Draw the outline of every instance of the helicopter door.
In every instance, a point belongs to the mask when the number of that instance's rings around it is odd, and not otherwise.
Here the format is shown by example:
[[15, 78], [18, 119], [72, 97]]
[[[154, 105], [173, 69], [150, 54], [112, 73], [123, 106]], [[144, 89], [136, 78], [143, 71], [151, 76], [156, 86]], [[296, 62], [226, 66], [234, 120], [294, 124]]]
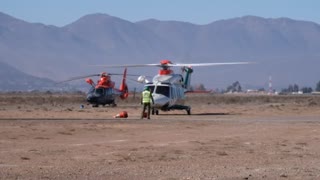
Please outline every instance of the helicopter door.
[[177, 99], [176, 88], [175, 86], [170, 86], [170, 105], [176, 104], [175, 103], [176, 99]]
[[106, 102], [107, 100], [108, 104], [110, 100], [110, 102], [114, 101], [115, 95], [114, 90], [113, 92], [113, 88], [106, 88], [105, 91], [105, 95], [104, 96]]
[[171, 85], [170, 90], [170, 99], [174, 99], [175, 98], [174, 89]]

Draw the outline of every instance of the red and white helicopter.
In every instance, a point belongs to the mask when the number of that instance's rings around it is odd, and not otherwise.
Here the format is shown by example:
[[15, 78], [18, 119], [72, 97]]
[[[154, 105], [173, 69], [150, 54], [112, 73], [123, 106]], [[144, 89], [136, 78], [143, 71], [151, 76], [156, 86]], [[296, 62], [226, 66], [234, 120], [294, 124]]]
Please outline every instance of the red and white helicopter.
[[[86, 77], [86, 82], [91, 85], [91, 89], [87, 92], [87, 96], [86, 99], [88, 103], [92, 104], [92, 107], [98, 107], [99, 105], [106, 106], [104, 105], [116, 106], [116, 104], [115, 100], [117, 96], [121, 98], [122, 99], [126, 99], [128, 96], [128, 87], [126, 81], [127, 72], [127, 68], [125, 68], [123, 74], [113, 73], [108, 73], [104, 72], [100, 74], [94, 74], [83, 76], [74, 77], [64, 81], [58, 83], [62, 83], [80, 79], [85, 79]], [[111, 80], [111, 75], [122, 75], [122, 80], [119, 89], [115, 87], [115, 82]], [[99, 79], [96, 84], [90, 77], [94, 77], [95, 76], [99, 76]], [[137, 76], [135, 75], [129, 75], [132, 76]]]
[[[199, 63], [181, 64], [177, 64], [173, 63], [169, 60], [161, 60], [159, 64], [140, 64], [118, 65], [108, 65], [104, 67], [151, 67], [155, 66], [161, 68], [158, 74], [154, 76], [152, 82], [146, 80], [145, 76], [139, 76], [138, 81], [145, 84], [145, 86], [150, 87], [154, 101], [152, 108], [152, 114], [158, 115], [160, 110], [164, 111], [177, 110], [185, 110], [189, 116], [191, 113], [191, 107], [185, 104], [185, 93], [190, 90], [190, 85], [191, 75], [193, 71], [192, 67], [201, 66], [210, 66], [231, 65], [250, 64], [250, 62], [239, 62], [217, 63]], [[182, 73], [178, 74], [174, 73], [171, 67], [181, 67]]]

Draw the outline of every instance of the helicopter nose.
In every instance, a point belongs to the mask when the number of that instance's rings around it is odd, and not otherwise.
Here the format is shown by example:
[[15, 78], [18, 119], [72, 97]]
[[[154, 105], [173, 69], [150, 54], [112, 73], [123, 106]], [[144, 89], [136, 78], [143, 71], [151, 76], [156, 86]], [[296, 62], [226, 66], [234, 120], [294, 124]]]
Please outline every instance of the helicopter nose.
[[96, 102], [97, 98], [97, 97], [90, 95], [88, 95], [87, 98], [87, 102], [93, 103]]
[[154, 103], [153, 107], [155, 107], [159, 108], [164, 106], [168, 104], [170, 100], [169, 98], [163, 95], [159, 94], [153, 94]]

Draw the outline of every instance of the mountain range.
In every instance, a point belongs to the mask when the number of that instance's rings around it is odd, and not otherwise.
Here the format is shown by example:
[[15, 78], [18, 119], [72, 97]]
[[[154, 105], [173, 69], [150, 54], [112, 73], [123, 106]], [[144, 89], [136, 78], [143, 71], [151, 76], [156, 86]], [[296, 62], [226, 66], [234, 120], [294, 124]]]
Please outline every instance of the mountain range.
[[3, 91], [9, 91], [13, 90], [17, 91], [34, 90], [49, 90], [53, 88], [55, 83], [55, 82], [49, 79], [45, 78], [34, 77], [34, 76], [24, 73], [12, 67], [5, 63], [1, 62], [0, 63], [0, 75], [1, 79], [0, 84], [0, 90]]
[[[177, 63], [228, 62], [248, 61], [256, 63], [248, 65], [205, 67], [194, 67], [193, 83], [203, 83], [208, 88], [224, 88], [237, 80], [246, 88], [256, 88], [261, 87], [268, 88], [269, 76], [272, 76], [272, 81], [274, 88], [282, 88], [292, 84], [315, 87], [316, 83], [320, 80], [320, 60], [320, 28], [319, 24], [312, 22], [295, 20], [287, 18], [265, 18], [253, 16], [247, 16], [217, 21], [204, 25], [199, 25], [186, 22], [172, 21], [163, 21], [152, 19], [136, 22], [132, 22], [105, 14], [90, 14], [82, 17], [76, 21], [62, 27], [37, 23], [30, 23], [0, 12], [0, 53], [1, 71], [5, 72], [4, 68], [9, 67], [38, 78], [46, 78], [56, 81], [67, 79], [71, 77], [105, 71], [123, 71], [119, 69], [105, 69], [101, 67], [94, 67], [89, 65], [95, 65], [156, 63], [165, 58]], [[157, 69], [131, 68], [130, 73], [138, 74], [153, 75], [157, 73]], [[12, 76], [1, 76], [0, 80], [13, 78]]]

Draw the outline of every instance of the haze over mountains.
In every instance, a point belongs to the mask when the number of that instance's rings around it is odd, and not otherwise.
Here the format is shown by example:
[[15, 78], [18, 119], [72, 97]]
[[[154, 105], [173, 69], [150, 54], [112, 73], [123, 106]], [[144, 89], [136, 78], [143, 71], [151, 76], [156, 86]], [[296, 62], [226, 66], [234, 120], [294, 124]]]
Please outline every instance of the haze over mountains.
[[[186, 63], [213, 62], [227, 62], [250, 61], [258, 64], [233, 66], [205, 67], [194, 67], [193, 84], [204, 83], [207, 88], [224, 88], [237, 80], [244, 86], [248, 88], [255, 87], [267, 87], [269, 75], [273, 77], [273, 84], [275, 88], [282, 88], [294, 83], [303, 86], [314, 86], [320, 79], [320, 52], [320, 26], [314, 22], [299, 21], [286, 18], [270, 19], [252, 16], [217, 21], [204, 25], [198, 25], [185, 22], [171, 21], [161, 21], [153, 19], [137, 22], [131, 22], [115, 17], [104, 14], [93, 14], [85, 16], [63, 27], [59, 27], [37, 23], [28, 23], [0, 12], [0, 61], [8, 65], [1, 68], [11, 66], [23, 72], [33, 76], [55, 80], [63, 80], [75, 76], [106, 71], [118, 71], [122, 73], [122, 69], [106, 69], [88, 66], [98, 64], [117, 64], [156, 63], [163, 59], [169, 59], [174, 62]], [[153, 75], [158, 72], [156, 68], [130, 68], [129, 73]], [[1, 81], [13, 77], [1, 75]]]
[[55, 87], [55, 82], [46, 78], [41, 78], [32, 76], [22, 72], [6, 64], [7, 63], [0, 62], [0, 75], [1, 79], [0, 84], [0, 90], [3, 91], [12, 91], [10, 90], [20, 91], [36, 89], [41, 90], [49, 90]]

